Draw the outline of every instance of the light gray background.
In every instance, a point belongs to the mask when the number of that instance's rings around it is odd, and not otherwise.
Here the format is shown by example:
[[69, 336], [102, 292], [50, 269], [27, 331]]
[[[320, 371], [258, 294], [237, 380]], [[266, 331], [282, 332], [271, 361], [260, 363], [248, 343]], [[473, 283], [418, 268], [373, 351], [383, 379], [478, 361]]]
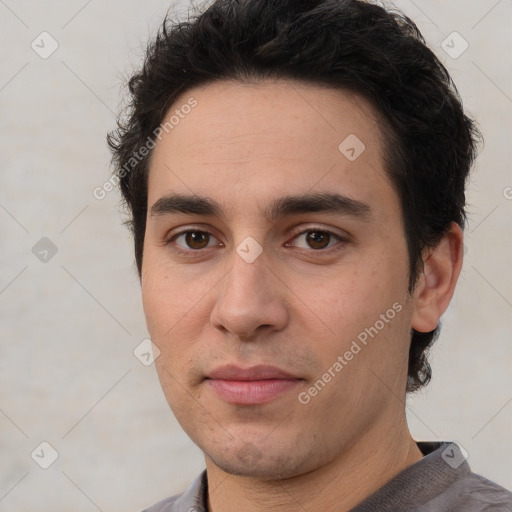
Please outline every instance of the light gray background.
[[[2, 334], [0, 361], [0, 511], [137, 511], [164, 497], [183, 490], [204, 466], [202, 455], [181, 430], [165, 402], [153, 366], [145, 366], [132, 354], [135, 347], [147, 336], [129, 234], [122, 225], [116, 190], [99, 202], [91, 193], [109, 177], [109, 158], [104, 135], [114, 127], [114, 119], [122, 100], [121, 77], [140, 64], [146, 39], [154, 33], [169, 5], [167, 1], [78, 0], [56, 1], [0, 0], [1, 65], [0, 69], [1, 177], [0, 200], [1, 250], [0, 299]], [[466, 233], [466, 256], [456, 295], [444, 318], [443, 333], [433, 353], [434, 378], [427, 391], [408, 399], [408, 416], [414, 437], [421, 440], [456, 440], [467, 450], [473, 470], [512, 489], [512, 376], [512, 313], [511, 232], [512, 194], [510, 122], [512, 111], [511, 64], [510, 60], [512, 4], [510, 0], [399, 1], [395, 4], [413, 18], [453, 76], [469, 113], [477, 118], [487, 141], [473, 174], [469, 195], [470, 223]], [[30, 457], [43, 440], [51, 444], [60, 456], [46, 471]], [[454, 30], [461, 34], [470, 47], [455, 60], [440, 45]], [[46, 30], [60, 45], [48, 59], [41, 58], [30, 46]], [[42, 237], [48, 237], [58, 249], [56, 255], [42, 263], [31, 250]], [[189, 4], [184, 2], [170, 11], [183, 17]]]

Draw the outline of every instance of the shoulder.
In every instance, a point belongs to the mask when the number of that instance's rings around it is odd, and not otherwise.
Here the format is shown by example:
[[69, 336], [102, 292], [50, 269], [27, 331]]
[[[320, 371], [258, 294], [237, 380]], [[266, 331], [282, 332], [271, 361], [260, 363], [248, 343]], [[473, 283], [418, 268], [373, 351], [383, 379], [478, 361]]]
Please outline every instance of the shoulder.
[[491, 481], [476, 473], [470, 473], [455, 482], [442, 493], [432, 500], [420, 507], [417, 512], [436, 512], [441, 510], [453, 512], [512, 512], [512, 492]]
[[145, 509], [141, 512], [175, 512], [176, 510], [175, 504], [183, 494], [181, 493], [165, 499], [160, 501], [153, 505]]
[[187, 490], [183, 492], [164, 499], [151, 506], [143, 511], [141, 512], [204, 512], [206, 508], [207, 484], [206, 469], [197, 477]]

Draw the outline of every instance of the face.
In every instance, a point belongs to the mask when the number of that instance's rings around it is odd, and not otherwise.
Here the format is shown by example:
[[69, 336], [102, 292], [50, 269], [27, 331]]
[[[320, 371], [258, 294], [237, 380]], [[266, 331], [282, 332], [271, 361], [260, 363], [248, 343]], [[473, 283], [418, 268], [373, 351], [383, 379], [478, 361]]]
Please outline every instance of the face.
[[[368, 102], [353, 93], [279, 80], [248, 84], [219, 82], [187, 91], [173, 106], [166, 119], [177, 110], [187, 113], [163, 135], [153, 152], [148, 180], [148, 211], [142, 267], [143, 304], [151, 338], [161, 352], [155, 363], [166, 399], [184, 430], [214, 464], [229, 473], [267, 478], [293, 477], [329, 463], [358, 443], [382, 431], [402, 416], [405, 390], [413, 304], [407, 291], [409, 263], [398, 197], [383, 168], [381, 125]], [[194, 108], [179, 110], [186, 103], [196, 102]]]

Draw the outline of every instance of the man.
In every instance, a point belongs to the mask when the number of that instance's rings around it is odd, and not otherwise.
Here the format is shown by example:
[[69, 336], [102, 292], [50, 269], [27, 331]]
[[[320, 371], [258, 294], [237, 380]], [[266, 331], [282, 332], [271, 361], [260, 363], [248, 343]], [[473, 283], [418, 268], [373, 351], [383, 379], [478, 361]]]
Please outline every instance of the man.
[[131, 102], [127, 117], [109, 137], [118, 181], [130, 211], [145, 314], [150, 335], [160, 354], [155, 363], [165, 396], [182, 427], [205, 454], [206, 469], [184, 494], [165, 499], [147, 510], [153, 512], [234, 511], [453, 511], [512, 510], [512, 493], [472, 472], [461, 449], [454, 443], [415, 442], [406, 424], [405, 395], [427, 384], [432, 375], [425, 354], [439, 332], [439, 319], [450, 303], [462, 265], [465, 187], [480, 132], [466, 115], [447, 71], [428, 48], [411, 19], [360, 0], [217, 0], [193, 21], [170, 27], [167, 19], [148, 52], [143, 69], [130, 80]]

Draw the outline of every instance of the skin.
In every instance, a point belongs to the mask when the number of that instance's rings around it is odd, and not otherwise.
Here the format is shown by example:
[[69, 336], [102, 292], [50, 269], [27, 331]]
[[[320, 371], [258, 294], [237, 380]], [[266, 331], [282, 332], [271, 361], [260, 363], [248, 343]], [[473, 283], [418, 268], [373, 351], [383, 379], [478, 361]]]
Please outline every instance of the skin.
[[[209, 507], [212, 512], [288, 510], [299, 507], [305, 510], [348, 511], [422, 456], [407, 427], [404, 402], [411, 328], [425, 332], [433, 330], [450, 302], [462, 263], [462, 230], [454, 223], [436, 248], [424, 252], [424, 269], [412, 294], [408, 293], [409, 264], [399, 199], [383, 168], [381, 122], [368, 102], [352, 93], [276, 79], [249, 84], [221, 81], [187, 91], [173, 104], [172, 111], [193, 96], [199, 104], [159, 141], [152, 155], [148, 185], [148, 212], [141, 280], [144, 309], [151, 338], [161, 352], [155, 363], [164, 394], [181, 426], [205, 454], [209, 488]], [[244, 367], [260, 364], [272, 364], [302, 379], [292, 390], [263, 405], [232, 405], [213, 392], [204, 379], [215, 368], [228, 363]], [[262, 210], [278, 197], [318, 192], [339, 193], [369, 205], [367, 217], [321, 212], [300, 213], [268, 220]], [[358, 334], [374, 324], [397, 302], [403, 307], [308, 404], [299, 403], [298, 394], [307, 391], [350, 347]], [[206, 196], [221, 204], [222, 217], [182, 213], [151, 215], [151, 206], [170, 193]], [[337, 147], [351, 133], [365, 143], [365, 149], [355, 161], [349, 161]], [[249, 264], [235, 250], [250, 235], [264, 251]], [[183, 235], [167, 243], [173, 235], [186, 230], [211, 233], [200, 244]], [[308, 233], [326, 230], [346, 238], [344, 242], [324, 233], [323, 244], [310, 244]]]

